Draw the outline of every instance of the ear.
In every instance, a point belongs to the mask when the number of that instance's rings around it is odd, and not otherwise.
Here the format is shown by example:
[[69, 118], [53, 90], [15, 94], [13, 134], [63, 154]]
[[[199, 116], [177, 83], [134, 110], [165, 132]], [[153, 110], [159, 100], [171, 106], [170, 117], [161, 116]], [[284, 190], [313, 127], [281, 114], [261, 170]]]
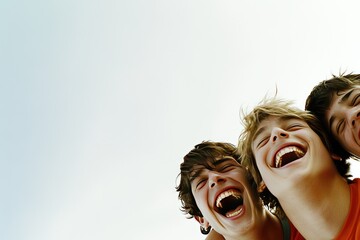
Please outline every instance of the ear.
[[257, 191], [259, 192], [257, 193], [261, 193], [265, 190], [266, 186], [267, 185], [263, 182], [265, 181], [261, 181], [261, 182], [258, 187]]
[[198, 216], [194, 216], [194, 217], [200, 224], [204, 229], [208, 229], [210, 225], [208, 221], [203, 217]]
[[342, 158], [338, 155], [334, 153], [331, 153], [331, 158], [335, 161], [342, 161]]

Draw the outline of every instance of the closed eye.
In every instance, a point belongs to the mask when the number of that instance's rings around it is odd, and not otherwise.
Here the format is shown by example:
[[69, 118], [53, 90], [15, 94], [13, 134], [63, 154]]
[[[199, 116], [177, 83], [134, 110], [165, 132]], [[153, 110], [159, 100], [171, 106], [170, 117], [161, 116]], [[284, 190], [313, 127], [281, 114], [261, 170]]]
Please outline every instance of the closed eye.
[[360, 102], [360, 94], [358, 94], [354, 96], [351, 102], [351, 106], [355, 106], [359, 104]]
[[302, 124], [291, 124], [293, 125], [289, 125], [287, 128], [287, 130], [292, 131], [301, 129], [303, 126]]
[[207, 180], [208, 179], [202, 178], [198, 180], [196, 184], [196, 189], [198, 189], [198, 190], [202, 188], [205, 184]]
[[257, 148], [260, 148], [264, 146], [265, 144], [266, 146], [266, 144], [269, 140], [270, 136], [265, 136], [267, 137], [262, 138], [257, 145]]
[[344, 124], [344, 120], [340, 120], [342, 121], [339, 121], [336, 127], [336, 133], [339, 134], [340, 134], [340, 131], [342, 131]]
[[218, 170], [221, 172], [227, 172], [231, 170], [235, 167], [233, 164], [227, 164], [223, 166]]

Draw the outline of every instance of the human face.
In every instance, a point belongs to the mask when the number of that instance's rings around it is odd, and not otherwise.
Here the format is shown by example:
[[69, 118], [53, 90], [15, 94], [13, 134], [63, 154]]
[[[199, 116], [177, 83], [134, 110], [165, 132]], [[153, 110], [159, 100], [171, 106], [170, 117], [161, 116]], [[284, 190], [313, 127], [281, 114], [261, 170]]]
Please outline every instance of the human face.
[[259, 219], [259, 215], [262, 213], [263, 209], [260, 199], [250, 184], [246, 176], [246, 170], [240, 166], [236, 160], [230, 157], [226, 157], [215, 162], [213, 169], [208, 169], [202, 166], [197, 166], [193, 170], [194, 177], [191, 182], [192, 193], [199, 208], [204, 217], [216, 231], [224, 236], [238, 236], [245, 233], [254, 227], [255, 222]]
[[345, 150], [359, 157], [360, 157], [360, 86], [354, 88], [343, 91], [339, 93], [334, 93], [329, 109], [326, 113], [327, 126], [335, 138], [342, 146]]
[[293, 118], [288, 119], [276, 117], [269, 117], [260, 123], [255, 133], [253, 142], [251, 144], [252, 151], [254, 155], [256, 163], [264, 182], [269, 189], [277, 198], [281, 198], [285, 194], [289, 194], [289, 190], [292, 190], [300, 184], [306, 184], [317, 178], [329, 168], [334, 168], [332, 160], [330, 155], [320, 138], [309, 126], [305, 121], [299, 119]]

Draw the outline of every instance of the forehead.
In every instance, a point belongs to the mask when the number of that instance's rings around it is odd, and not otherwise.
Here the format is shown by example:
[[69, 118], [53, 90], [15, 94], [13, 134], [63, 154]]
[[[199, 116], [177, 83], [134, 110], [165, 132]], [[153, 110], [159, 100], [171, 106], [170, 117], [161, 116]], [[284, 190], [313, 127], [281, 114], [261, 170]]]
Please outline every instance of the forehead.
[[339, 91], [335, 92], [333, 92], [332, 96], [331, 103], [330, 105], [334, 103], [341, 103], [345, 102], [351, 97], [353, 93], [358, 93], [360, 90], [360, 85], [354, 85], [353, 87]]
[[326, 112], [326, 118], [329, 124], [329, 122], [332, 116], [343, 109], [343, 107], [348, 105], [351, 100], [353, 95], [360, 93], [360, 85], [355, 85], [354, 87], [344, 90], [336, 92], [333, 93], [332, 96], [328, 109]]
[[208, 160], [202, 164], [197, 164], [192, 167], [190, 175], [190, 178], [193, 179], [197, 177], [207, 169], [208, 170], [213, 170], [217, 169], [215, 168], [224, 164], [231, 164], [241, 166], [233, 157], [229, 156], [226, 156], [222, 158], [218, 158], [213, 161]]

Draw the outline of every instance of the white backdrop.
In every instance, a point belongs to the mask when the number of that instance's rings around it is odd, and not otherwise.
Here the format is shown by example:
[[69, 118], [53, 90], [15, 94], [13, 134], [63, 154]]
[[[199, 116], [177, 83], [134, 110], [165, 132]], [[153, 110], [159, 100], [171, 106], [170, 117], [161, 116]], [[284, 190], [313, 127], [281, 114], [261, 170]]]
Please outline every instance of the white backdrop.
[[250, 109], [267, 94], [272, 96], [278, 88], [278, 96], [294, 100], [297, 106], [303, 108], [305, 99], [312, 87], [320, 81], [344, 70], [359, 72], [360, 5], [359, 1], [284, 1], [244, 1], [182, 0], [143, 1], [89, 0], [40, 1], [4, 0], [0, 4], [0, 239], [14, 240], [143, 239], [203, 239], [195, 220], [187, 220], [181, 212], [175, 189], [176, 179], [183, 156], [196, 144], [204, 140], [236, 142], [241, 129], [239, 116], [240, 108]]

